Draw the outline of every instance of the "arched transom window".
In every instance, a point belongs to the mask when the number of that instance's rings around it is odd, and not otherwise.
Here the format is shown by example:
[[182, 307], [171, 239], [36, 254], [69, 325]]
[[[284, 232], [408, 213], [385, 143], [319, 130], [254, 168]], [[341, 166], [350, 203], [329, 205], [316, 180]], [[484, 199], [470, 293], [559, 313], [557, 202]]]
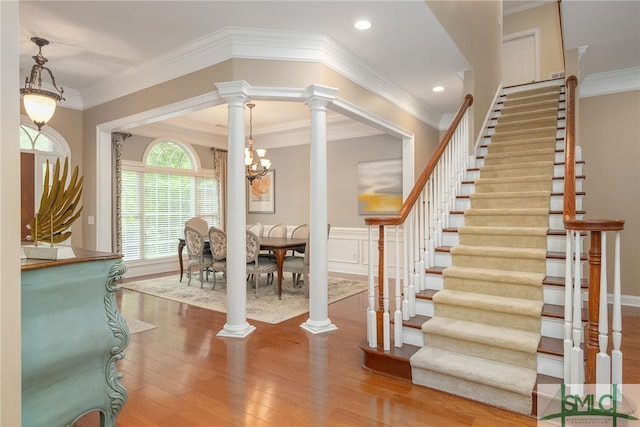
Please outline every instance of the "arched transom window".
[[126, 261], [155, 259], [165, 257], [175, 257], [178, 238], [183, 236], [185, 223], [190, 217], [198, 216], [206, 220], [210, 226], [219, 226], [220, 218], [219, 214], [218, 183], [213, 174], [200, 171], [196, 155], [188, 145], [173, 140], [156, 139], [148, 147], [141, 166], [123, 162], [121, 211], [122, 225], [122, 245], [124, 257]]

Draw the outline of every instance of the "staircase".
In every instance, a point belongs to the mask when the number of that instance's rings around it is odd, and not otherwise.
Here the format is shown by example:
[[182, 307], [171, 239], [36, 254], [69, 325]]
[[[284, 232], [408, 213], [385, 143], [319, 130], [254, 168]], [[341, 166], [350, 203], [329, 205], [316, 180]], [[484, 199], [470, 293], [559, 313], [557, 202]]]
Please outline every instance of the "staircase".
[[[415, 384], [431, 387], [517, 412], [532, 414], [536, 383], [563, 382], [563, 320], [565, 257], [565, 233], [563, 224], [564, 126], [564, 88], [562, 80], [531, 89], [525, 87], [505, 91], [499, 96], [487, 126], [483, 143], [477, 149], [474, 165], [468, 168], [449, 215], [448, 227], [444, 227], [440, 244], [433, 248], [434, 262], [427, 267], [424, 286], [415, 285], [415, 316], [404, 320], [401, 334], [404, 345], [391, 351], [392, 361], [386, 365], [396, 374], [409, 375]], [[578, 218], [581, 214], [582, 180], [581, 162], [577, 162], [576, 203]], [[366, 365], [376, 370], [382, 365], [363, 344]], [[402, 363], [411, 362], [410, 372]]]
[[[428, 270], [441, 276], [432, 281], [427, 277], [427, 288], [442, 289], [432, 295], [432, 317], [421, 326], [423, 345], [411, 358], [412, 380], [416, 384], [438, 389], [517, 412], [530, 414], [533, 406], [532, 396], [538, 373], [562, 377], [562, 359], [552, 359], [538, 367], [538, 352], [543, 332], [544, 280], [549, 273], [560, 275], [548, 255], [549, 230], [555, 226], [562, 233], [562, 227], [553, 216], [552, 195], [558, 199], [562, 210], [562, 182], [553, 187], [555, 162], [562, 163], [561, 143], [563, 122], [560, 86], [545, 87], [504, 94], [497, 105], [475, 168], [468, 172], [468, 179], [463, 185], [463, 196], [457, 198], [456, 210], [452, 213], [447, 246], [440, 248], [438, 268]], [[554, 326], [551, 319], [544, 329], [547, 341], [562, 337], [562, 325]], [[551, 303], [556, 302], [550, 294], [545, 299]]]

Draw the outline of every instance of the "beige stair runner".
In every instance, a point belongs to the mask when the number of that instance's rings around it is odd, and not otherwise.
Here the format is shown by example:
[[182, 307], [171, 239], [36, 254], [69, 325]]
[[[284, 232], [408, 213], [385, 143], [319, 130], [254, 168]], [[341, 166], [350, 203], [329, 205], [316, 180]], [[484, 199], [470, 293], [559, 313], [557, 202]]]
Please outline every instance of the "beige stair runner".
[[537, 377], [537, 349], [540, 338], [542, 301], [542, 282], [545, 276], [547, 239], [560, 88], [554, 86], [509, 94], [505, 101], [480, 172], [480, 178], [475, 181], [475, 193], [470, 196], [471, 207], [464, 212], [464, 226], [459, 228], [459, 245], [450, 249], [453, 265], [443, 271], [444, 289], [434, 294], [434, 316], [422, 326], [425, 346], [411, 358], [413, 382], [521, 413], [530, 414], [532, 410], [532, 393]]

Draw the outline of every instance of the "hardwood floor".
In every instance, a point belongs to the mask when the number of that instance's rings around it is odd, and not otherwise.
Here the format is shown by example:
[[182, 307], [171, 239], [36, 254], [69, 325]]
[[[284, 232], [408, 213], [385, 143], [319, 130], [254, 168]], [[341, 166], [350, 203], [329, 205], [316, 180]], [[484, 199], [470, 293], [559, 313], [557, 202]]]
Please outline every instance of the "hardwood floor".
[[[500, 426], [537, 426], [536, 420], [402, 381], [371, 373], [362, 368], [362, 352], [358, 346], [366, 334], [365, 322], [366, 292], [329, 305], [329, 317], [339, 330], [317, 336], [306, 332], [298, 326], [308, 318], [307, 314], [276, 325], [248, 321], [258, 329], [245, 339], [217, 338], [226, 321], [227, 315], [127, 290], [118, 293], [122, 314], [154, 324], [157, 328], [132, 335], [125, 359], [119, 362], [118, 368], [124, 375], [123, 382], [130, 395], [117, 420], [118, 427], [261, 426], [469, 426], [477, 427]], [[638, 359], [640, 338], [636, 332], [640, 326], [640, 308], [625, 311], [623, 327], [627, 332], [623, 341], [630, 350], [625, 355], [625, 372], [633, 369], [638, 384]], [[81, 419], [77, 426], [98, 425], [94, 414]]]

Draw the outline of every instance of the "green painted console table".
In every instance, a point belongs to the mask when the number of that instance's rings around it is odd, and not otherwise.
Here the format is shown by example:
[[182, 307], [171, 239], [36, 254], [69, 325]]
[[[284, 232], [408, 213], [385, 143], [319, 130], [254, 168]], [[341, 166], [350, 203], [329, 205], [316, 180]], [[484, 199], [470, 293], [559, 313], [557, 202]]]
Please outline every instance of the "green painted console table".
[[126, 322], [119, 312], [115, 295], [126, 269], [121, 260], [121, 255], [90, 251], [74, 248], [75, 257], [56, 261], [23, 259], [21, 277], [22, 357], [22, 425], [26, 427], [44, 427], [69, 426], [84, 415], [95, 410], [100, 411], [101, 426], [115, 426], [116, 418], [127, 399], [127, 392], [120, 380], [122, 376], [116, 369], [116, 362], [124, 357], [124, 351], [129, 342], [129, 332]]

